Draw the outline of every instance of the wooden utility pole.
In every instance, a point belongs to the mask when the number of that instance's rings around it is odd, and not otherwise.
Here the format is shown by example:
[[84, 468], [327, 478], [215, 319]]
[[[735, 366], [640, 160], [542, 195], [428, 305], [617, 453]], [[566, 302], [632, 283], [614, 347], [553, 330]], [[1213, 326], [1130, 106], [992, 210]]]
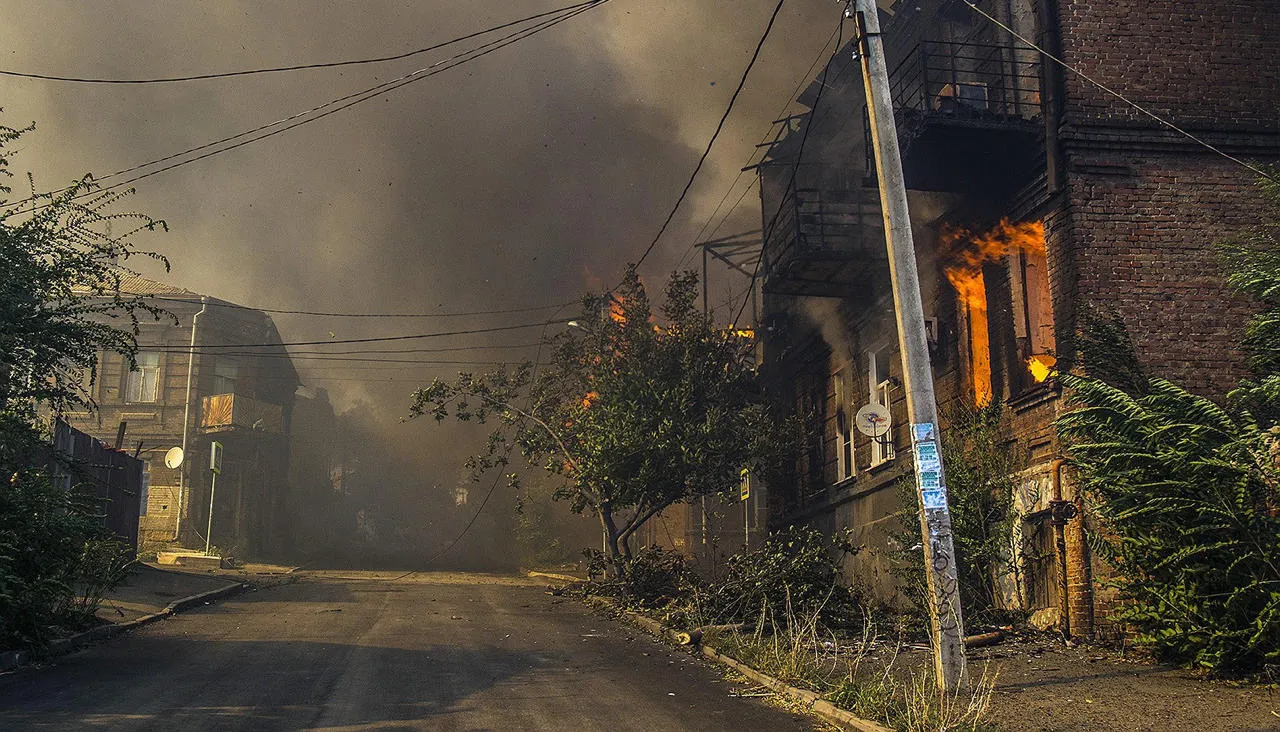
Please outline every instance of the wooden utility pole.
[[929, 606], [937, 680], [942, 693], [953, 693], [966, 682], [963, 621], [959, 596], [951, 524], [942, 464], [937, 409], [918, 273], [903, 172], [876, 2], [869, 0], [854, 0], [861, 59], [880, 193], [912, 439], [923, 548], [929, 591]]

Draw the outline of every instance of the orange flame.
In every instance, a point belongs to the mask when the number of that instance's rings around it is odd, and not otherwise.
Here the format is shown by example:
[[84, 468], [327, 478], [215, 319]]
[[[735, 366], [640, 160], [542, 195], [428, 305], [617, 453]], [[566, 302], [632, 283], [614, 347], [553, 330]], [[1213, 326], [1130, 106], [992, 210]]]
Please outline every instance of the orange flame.
[[980, 406], [990, 402], [993, 395], [991, 379], [990, 345], [988, 327], [988, 309], [983, 267], [1015, 252], [1021, 251], [1043, 256], [1046, 250], [1043, 222], [1012, 223], [1007, 219], [1002, 219], [998, 226], [980, 236], [961, 228], [948, 228], [943, 231], [939, 256], [944, 262], [944, 274], [956, 290], [959, 301], [966, 308], [971, 359], [971, 371], [975, 402]]
[[609, 310], [608, 314], [611, 320], [620, 324], [625, 324], [627, 319], [623, 305], [620, 301], [611, 298], [609, 301]]

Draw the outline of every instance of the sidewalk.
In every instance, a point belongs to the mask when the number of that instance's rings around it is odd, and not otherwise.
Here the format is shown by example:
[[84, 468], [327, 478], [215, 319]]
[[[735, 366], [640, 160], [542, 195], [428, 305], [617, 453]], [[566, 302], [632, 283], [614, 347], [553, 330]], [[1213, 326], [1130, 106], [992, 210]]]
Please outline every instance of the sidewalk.
[[97, 617], [108, 623], [127, 623], [146, 616], [162, 612], [170, 603], [184, 598], [219, 589], [240, 580], [215, 573], [199, 573], [189, 570], [178, 570], [139, 563], [130, 574], [113, 590], [108, 593], [97, 613]]

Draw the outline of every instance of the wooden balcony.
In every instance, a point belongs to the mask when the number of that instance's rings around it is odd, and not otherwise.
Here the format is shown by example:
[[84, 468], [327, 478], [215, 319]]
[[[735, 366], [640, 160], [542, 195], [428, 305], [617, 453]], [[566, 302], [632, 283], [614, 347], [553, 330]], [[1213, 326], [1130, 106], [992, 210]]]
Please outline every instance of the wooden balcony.
[[205, 433], [239, 431], [253, 431], [277, 434], [283, 432], [283, 411], [281, 406], [260, 401], [239, 394], [228, 393], [202, 397], [201, 419], [200, 426]]

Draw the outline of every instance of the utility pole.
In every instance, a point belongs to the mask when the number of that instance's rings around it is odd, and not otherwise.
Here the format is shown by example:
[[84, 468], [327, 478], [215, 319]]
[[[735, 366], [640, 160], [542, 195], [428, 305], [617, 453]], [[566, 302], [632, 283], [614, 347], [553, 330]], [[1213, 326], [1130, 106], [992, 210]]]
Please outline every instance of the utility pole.
[[938, 430], [938, 415], [903, 171], [876, 2], [872, 0], [854, 0], [861, 63], [876, 164], [892, 286], [912, 438], [924, 557], [929, 590], [929, 606], [937, 682], [943, 694], [954, 693], [966, 682], [963, 621], [958, 589], [950, 515], [947, 501]]

